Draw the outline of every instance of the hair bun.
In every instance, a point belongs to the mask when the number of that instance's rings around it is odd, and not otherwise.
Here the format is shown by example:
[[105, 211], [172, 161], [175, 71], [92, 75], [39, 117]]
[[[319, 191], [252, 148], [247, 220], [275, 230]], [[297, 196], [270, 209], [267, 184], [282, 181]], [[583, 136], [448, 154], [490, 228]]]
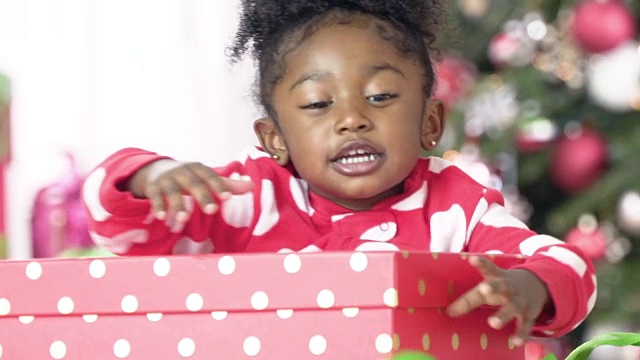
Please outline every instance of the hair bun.
[[332, 9], [344, 9], [368, 13], [388, 20], [401, 25], [416, 32], [424, 38], [428, 46], [432, 45], [435, 40], [435, 34], [444, 21], [444, 0], [316, 0], [242, 0], [241, 4], [240, 23], [234, 44], [230, 49], [230, 56], [234, 61], [239, 60], [251, 47], [253, 57], [259, 57], [263, 43], [268, 40], [275, 34], [286, 29], [290, 29]]

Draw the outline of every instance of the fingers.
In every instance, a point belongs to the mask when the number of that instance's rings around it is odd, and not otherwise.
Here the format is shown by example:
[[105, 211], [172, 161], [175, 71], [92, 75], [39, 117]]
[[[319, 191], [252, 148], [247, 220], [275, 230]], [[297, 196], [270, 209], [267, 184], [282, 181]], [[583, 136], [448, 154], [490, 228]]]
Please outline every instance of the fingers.
[[176, 222], [181, 223], [188, 220], [189, 215], [185, 201], [182, 195], [182, 187], [174, 178], [162, 176], [147, 185], [145, 194], [151, 203], [151, 210], [155, 217], [160, 220], [166, 220], [171, 223]]
[[485, 279], [497, 277], [502, 274], [503, 270], [489, 260], [483, 257], [479, 256], [471, 256], [469, 259], [469, 263], [476, 268]]
[[489, 298], [491, 295], [491, 287], [487, 284], [483, 282], [478, 285], [461, 296], [448, 306], [446, 311], [449, 316], [454, 317], [458, 317], [468, 313], [480, 306], [487, 305], [491, 302]]
[[212, 170], [202, 164], [197, 163], [188, 164], [188, 168], [195, 179], [192, 180], [192, 185], [190, 188], [188, 182], [186, 185], [189, 189], [198, 190], [196, 193], [190, 191], [195, 197], [198, 202], [203, 206], [214, 204], [211, 194], [215, 194], [218, 199], [225, 200], [230, 197], [230, 192], [222, 179], [215, 174]]
[[481, 306], [486, 305], [497, 306], [502, 306], [496, 313], [487, 319], [488, 325], [494, 329], [498, 330], [503, 328], [507, 324], [515, 319], [517, 320], [516, 331], [516, 335], [513, 339], [514, 344], [518, 346], [522, 345], [530, 332], [535, 321], [535, 317], [528, 314], [524, 311], [524, 304], [522, 298], [508, 298], [504, 294], [497, 292], [490, 284], [483, 282], [472, 289], [453, 302], [446, 310], [447, 314], [452, 317], [458, 317], [464, 315]]
[[205, 165], [198, 163], [184, 163], [167, 171], [156, 176], [147, 183], [145, 194], [150, 200], [153, 213], [157, 219], [168, 220], [166, 216], [171, 215], [172, 221], [183, 222], [188, 221], [189, 213], [184, 195], [190, 195], [199, 205], [205, 214], [214, 214], [219, 208], [219, 202], [229, 199], [232, 194], [241, 194], [250, 191], [253, 187], [253, 183], [249, 181], [221, 178]]
[[151, 206], [151, 210], [155, 217], [159, 220], [165, 220], [166, 218], [165, 204], [163, 194], [161, 189], [159, 185], [155, 182], [147, 185], [145, 196], [150, 200]]
[[516, 331], [513, 340], [514, 345], [521, 346], [530, 333], [547, 297], [543, 290], [536, 289], [536, 277], [525, 270], [503, 270], [488, 260], [474, 255], [469, 260], [470, 264], [479, 270], [484, 278], [482, 282], [453, 302], [447, 309], [447, 315], [454, 317], [463, 315], [482, 305], [500, 306], [499, 310], [487, 319], [488, 325], [497, 330], [502, 328], [511, 321], [516, 320]]
[[219, 199], [224, 200], [228, 199], [233, 194], [243, 194], [252, 190], [254, 185], [250, 180], [235, 179], [229, 178], [223, 178], [218, 176], [209, 168], [202, 164], [195, 163], [190, 164], [190, 168], [196, 175], [205, 180], [211, 190], [216, 194]]
[[215, 213], [219, 208], [216, 197], [221, 200], [225, 200], [228, 198], [226, 189], [219, 177], [213, 171], [201, 164], [197, 163], [188, 163], [178, 171], [173, 176], [181, 187], [180, 198], [184, 192], [191, 195], [200, 206], [204, 213], [209, 214]]
[[254, 183], [250, 181], [246, 180], [241, 180], [226, 178], [220, 178], [225, 185], [228, 190], [231, 194], [243, 194], [251, 191], [254, 187]]
[[518, 322], [518, 325], [516, 331], [516, 335], [513, 339], [514, 344], [517, 346], [522, 346], [528, 337], [532, 330], [535, 322], [535, 317], [529, 317], [526, 319], [524, 319]]
[[488, 325], [497, 330], [498, 330], [504, 327], [504, 325], [508, 323], [515, 318], [521, 316], [521, 311], [519, 307], [513, 302], [508, 302], [503, 306], [493, 315], [488, 319]]
[[524, 303], [518, 299], [515, 299], [502, 307], [493, 315], [488, 320], [488, 325], [497, 330], [502, 328], [514, 319], [516, 320], [516, 332], [513, 341], [516, 346], [520, 346], [524, 344], [525, 339], [529, 336], [535, 322], [535, 316], [524, 310]]
[[503, 305], [506, 299], [502, 294], [506, 291], [506, 286], [500, 278], [504, 271], [487, 259], [479, 256], [470, 256], [469, 263], [478, 270], [485, 280], [460, 297], [447, 308], [447, 312], [450, 316], [455, 317], [463, 315], [482, 305]]

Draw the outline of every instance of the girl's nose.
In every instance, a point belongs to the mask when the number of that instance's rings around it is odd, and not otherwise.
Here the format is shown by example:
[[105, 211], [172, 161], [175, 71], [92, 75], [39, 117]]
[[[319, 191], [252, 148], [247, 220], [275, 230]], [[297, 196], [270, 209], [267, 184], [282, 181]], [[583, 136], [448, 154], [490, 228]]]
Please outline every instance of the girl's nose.
[[360, 110], [357, 106], [351, 105], [347, 105], [339, 114], [335, 126], [336, 132], [341, 134], [347, 132], [364, 132], [370, 130], [373, 126], [373, 124], [365, 112]]

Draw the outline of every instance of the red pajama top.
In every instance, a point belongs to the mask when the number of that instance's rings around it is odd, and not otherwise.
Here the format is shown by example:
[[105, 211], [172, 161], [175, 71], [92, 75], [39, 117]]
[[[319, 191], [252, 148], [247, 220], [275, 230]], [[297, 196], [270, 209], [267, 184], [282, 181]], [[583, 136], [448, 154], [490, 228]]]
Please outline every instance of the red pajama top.
[[576, 248], [550, 236], [536, 234], [505, 210], [501, 193], [476, 182], [456, 166], [436, 157], [422, 158], [405, 182], [403, 193], [385, 199], [367, 211], [354, 212], [309, 191], [306, 182], [295, 175], [290, 168], [280, 166], [266, 153], [252, 146], [241, 158], [215, 170], [222, 177], [251, 179], [255, 185], [251, 193], [234, 196], [222, 204], [220, 211], [213, 215], [205, 215], [190, 197], [186, 197], [190, 219], [186, 224], [180, 225], [157, 220], [150, 214], [150, 202], [146, 199], [135, 199], [130, 192], [119, 191], [117, 185], [148, 163], [164, 157], [144, 150], [129, 148], [117, 152], [100, 164], [87, 178], [83, 191], [83, 198], [90, 215], [91, 236], [97, 244], [116, 254], [125, 255], [148, 255], [255, 252], [309, 252], [326, 250], [381, 251], [411, 250], [416, 251], [522, 254], [526, 256], [525, 263], [518, 266], [536, 274], [547, 286], [556, 308], [555, 318], [535, 325], [533, 335], [561, 335], [572, 330], [584, 319], [594, 306], [596, 297], [596, 278], [592, 263]]

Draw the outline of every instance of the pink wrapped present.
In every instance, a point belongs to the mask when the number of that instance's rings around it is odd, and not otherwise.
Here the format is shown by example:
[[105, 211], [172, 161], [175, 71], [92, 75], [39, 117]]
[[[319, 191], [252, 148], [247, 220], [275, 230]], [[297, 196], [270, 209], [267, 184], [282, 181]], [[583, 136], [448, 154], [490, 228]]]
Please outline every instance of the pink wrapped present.
[[[299, 254], [255, 254], [155, 257], [120, 257], [85, 259], [53, 259], [0, 262], [0, 359], [385, 359], [402, 350], [424, 350], [439, 359], [524, 359], [524, 351], [512, 345], [513, 324], [498, 332], [488, 327], [486, 320], [496, 309], [481, 308], [462, 318], [452, 320], [443, 312], [447, 304], [478, 282], [482, 277], [466, 262], [467, 254], [326, 252]], [[523, 258], [514, 256], [492, 256], [495, 263], [504, 268], [521, 262]]]

